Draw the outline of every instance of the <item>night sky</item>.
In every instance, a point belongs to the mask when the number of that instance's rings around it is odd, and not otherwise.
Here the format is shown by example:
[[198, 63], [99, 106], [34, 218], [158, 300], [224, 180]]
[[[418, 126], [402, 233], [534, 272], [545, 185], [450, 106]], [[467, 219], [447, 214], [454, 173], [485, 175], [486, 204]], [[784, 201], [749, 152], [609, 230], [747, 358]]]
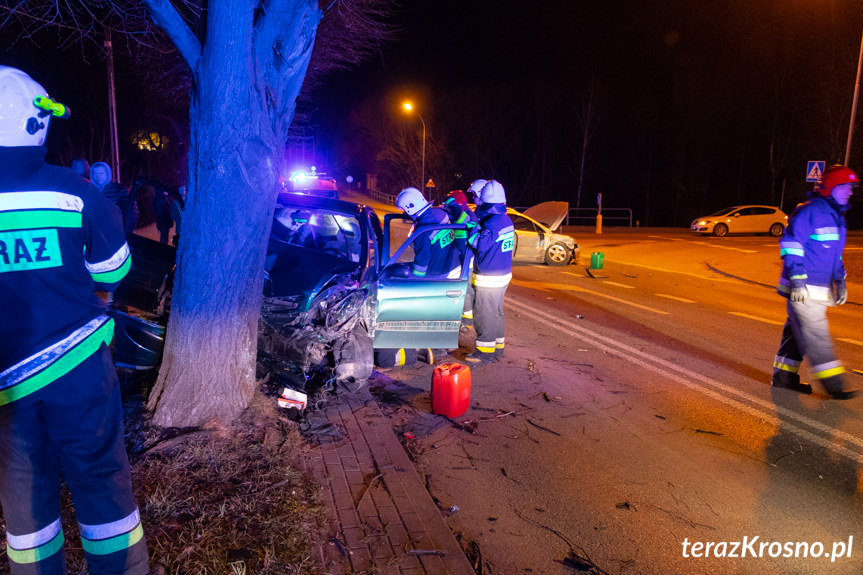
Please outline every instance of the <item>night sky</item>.
[[[690, 0], [495, 0], [406, 0], [391, 21], [400, 28], [399, 37], [360, 67], [328, 77], [302, 105], [313, 122], [303, 135], [314, 135], [314, 161], [335, 176], [376, 174], [379, 189], [392, 193], [419, 180], [420, 124], [398, 111], [403, 98], [413, 98], [427, 125], [426, 177], [433, 177], [442, 191], [464, 187], [475, 178], [497, 178], [505, 185], [511, 205], [526, 206], [545, 200], [565, 200], [591, 209], [602, 192], [604, 207], [628, 207], [641, 225], [688, 225], [692, 218], [737, 203], [781, 204], [788, 212], [806, 194], [805, 169], [807, 160], [843, 161], [863, 22], [863, 3], [858, 0], [723, 0], [715, 3]], [[45, 42], [38, 49], [23, 43], [0, 54], [0, 62], [38, 69], [35, 75], [73, 107], [73, 120], [57, 129], [51, 142], [55, 161], [68, 162], [72, 149], [84, 147], [97, 157], [106, 145], [91, 115], [74, 113], [89, 106], [104, 107], [104, 62], [97, 57], [81, 67], [83, 50], [74, 47], [60, 54]], [[183, 139], [176, 126], [186, 119], [165, 103], [183, 100], [166, 88], [118, 93], [121, 129], [131, 130], [143, 116], [162, 117], [161, 129], [177, 142]], [[852, 147], [850, 167], [863, 170], [863, 129]], [[138, 162], [123, 175], [167, 169], [158, 162]], [[863, 228], [863, 202], [850, 214], [851, 223]], [[185, 171], [180, 160], [168, 175], [182, 185]], [[128, 70], [119, 69], [118, 81], [129, 81]], [[591, 133], [585, 148], [585, 121]]]
[[[380, 117], [397, 116], [396, 104], [404, 96], [419, 97], [428, 129], [446, 151], [446, 162], [430, 172], [455, 188], [479, 176], [500, 178], [517, 206], [556, 198], [576, 202], [583, 132], [576, 113], [592, 92], [597, 110], [584, 164], [580, 205], [595, 208], [596, 193], [603, 192], [603, 207], [629, 207], [644, 225], [687, 225], [692, 218], [734, 203], [781, 203], [787, 211], [804, 198], [806, 160], [825, 160], [828, 164], [843, 161], [863, 22], [863, 3], [852, 0], [776, 0], [701, 2], [686, 0], [534, 1], [411, 1], [398, 18], [404, 28], [400, 40], [362, 68], [336, 77], [316, 96], [323, 128], [333, 134], [333, 157], [344, 161], [345, 129], [376, 100]], [[463, 143], [477, 124], [496, 135], [481, 144], [499, 156], [495, 161], [475, 162]], [[863, 170], [863, 131], [852, 150], [851, 167]], [[495, 117], [476, 121], [485, 109]]]

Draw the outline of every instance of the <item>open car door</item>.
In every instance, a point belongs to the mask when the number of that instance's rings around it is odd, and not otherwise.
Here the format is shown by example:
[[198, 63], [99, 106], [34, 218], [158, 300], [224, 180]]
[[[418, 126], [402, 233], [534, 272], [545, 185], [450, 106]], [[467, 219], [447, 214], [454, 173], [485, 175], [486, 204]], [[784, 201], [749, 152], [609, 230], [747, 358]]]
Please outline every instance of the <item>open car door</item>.
[[[421, 233], [410, 234], [411, 222], [407, 217], [400, 214], [386, 214], [384, 226], [384, 248], [381, 252], [383, 267], [376, 282], [377, 300], [376, 318], [372, 345], [377, 349], [396, 348], [417, 348], [449, 349], [458, 347], [458, 335], [470, 271], [471, 258], [460, 252], [455, 242], [449, 245], [459, 254], [460, 273], [457, 278], [449, 278], [444, 275], [419, 277], [411, 274], [410, 264], [413, 260], [413, 243], [425, 238], [426, 232], [436, 233], [443, 229], [467, 229], [463, 224], [442, 224], [423, 227]], [[393, 251], [393, 245], [399, 247]]]

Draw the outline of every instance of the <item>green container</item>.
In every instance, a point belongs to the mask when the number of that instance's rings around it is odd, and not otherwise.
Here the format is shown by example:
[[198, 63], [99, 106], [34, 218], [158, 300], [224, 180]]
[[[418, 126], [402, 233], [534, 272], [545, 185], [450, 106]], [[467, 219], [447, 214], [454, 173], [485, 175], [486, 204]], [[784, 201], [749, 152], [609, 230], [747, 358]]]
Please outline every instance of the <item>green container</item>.
[[591, 255], [590, 265], [590, 269], [594, 269], [598, 270], [603, 268], [604, 258], [604, 254], [601, 252], [592, 252]]

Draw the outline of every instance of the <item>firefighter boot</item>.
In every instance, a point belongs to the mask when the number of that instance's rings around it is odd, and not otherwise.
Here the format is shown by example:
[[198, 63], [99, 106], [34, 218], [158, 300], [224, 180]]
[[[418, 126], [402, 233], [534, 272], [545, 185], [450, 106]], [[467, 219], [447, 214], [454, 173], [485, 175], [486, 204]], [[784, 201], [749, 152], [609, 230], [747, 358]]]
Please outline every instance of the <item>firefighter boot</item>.
[[845, 390], [844, 379], [843, 374], [839, 374], [822, 379], [821, 382], [828, 394], [834, 399], [843, 400], [850, 399], [858, 395], [858, 391]]
[[782, 388], [791, 390], [806, 394], [812, 394], [812, 388], [810, 384], [801, 382], [799, 374], [784, 370], [774, 370], [771, 382], [772, 387]]
[[464, 361], [471, 363], [490, 363], [497, 362], [497, 358], [495, 355], [494, 351], [489, 352], [481, 351], [477, 349], [471, 353], [464, 356]]

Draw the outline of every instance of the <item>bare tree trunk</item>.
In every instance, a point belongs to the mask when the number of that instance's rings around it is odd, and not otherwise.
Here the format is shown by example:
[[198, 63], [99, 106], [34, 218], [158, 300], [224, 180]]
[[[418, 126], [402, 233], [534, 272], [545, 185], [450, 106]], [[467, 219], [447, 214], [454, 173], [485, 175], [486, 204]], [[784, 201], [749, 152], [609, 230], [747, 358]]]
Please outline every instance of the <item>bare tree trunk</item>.
[[[216, 40], [205, 45], [195, 68], [190, 115], [191, 128], [187, 212], [178, 253], [178, 271], [162, 366], [157, 384], [151, 393], [147, 407], [154, 410], [153, 423], [164, 426], [198, 426], [232, 421], [248, 404], [255, 389], [257, 330], [262, 296], [264, 256], [278, 189], [278, 180], [288, 128], [310, 56], [319, 15], [312, 1], [283, 4], [285, 21], [266, 29], [253, 31], [253, 2], [223, 0], [209, 3], [208, 37]], [[275, 51], [252, 43], [268, 33], [290, 37], [295, 45], [280, 45], [275, 63], [265, 59]]]

